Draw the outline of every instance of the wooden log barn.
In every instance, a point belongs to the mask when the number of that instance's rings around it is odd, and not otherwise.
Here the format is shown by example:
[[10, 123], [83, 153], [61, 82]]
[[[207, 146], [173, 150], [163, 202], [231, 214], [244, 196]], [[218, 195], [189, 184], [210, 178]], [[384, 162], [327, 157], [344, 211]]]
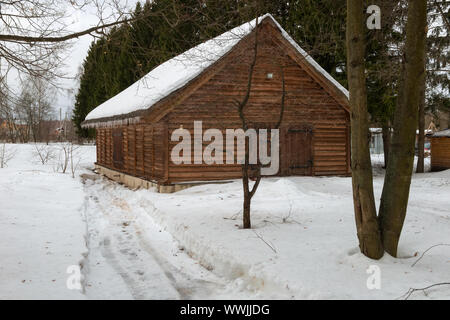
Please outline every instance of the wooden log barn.
[[83, 127], [96, 127], [97, 155], [96, 169], [101, 173], [132, 186], [157, 186], [161, 193], [182, 189], [175, 187], [197, 182], [237, 179], [241, 177], [241, 164], [174, 164], [170, 158], [171, 150], [178, 143], [170, 141], [172, 132], [179, 128], [193, 130], [194, 121], [202, 121], [204, 130], [211, 128], [223, 130], [243, 127], [235, 102], [244, 98], [248, 87], [249, 69], [254, 58], [255, 46], [257, 51], [249, 101], [245, 109], [245, 116], [254, 128], [270, 128], [279, 120], [283, 94], [285, 103], [283, 118], [280, 128], [280, 168], [277, 176], [309, 176], [350, 175], [350, 123], [348, 91], [326, 72], [302, 49], [293, 40], [271, 15], [267, 14], [259, 18], [257, 29], [254, 20], [199, 45], [155, 68], [143, 78], [90, 112], [83, 123]]
[[439, 171], [443, 170], [450, 169], [450, 129], [449, 129], [434, 133], [431, 137], [431, 171]]

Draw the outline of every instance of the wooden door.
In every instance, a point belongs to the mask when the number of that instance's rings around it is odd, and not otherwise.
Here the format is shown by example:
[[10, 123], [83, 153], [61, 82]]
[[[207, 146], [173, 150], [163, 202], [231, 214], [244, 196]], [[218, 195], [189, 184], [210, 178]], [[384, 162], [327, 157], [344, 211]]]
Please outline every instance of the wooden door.
[[284, 171], [286, 175], [292, 175], [307, 176], [312, 175], [313, 160], [312, 153], [312, 141], [313, 131], [311, 127], [304, 126], [306, 127], [293, 128], [289, 128], [286, 133], [285, 146], [285, 156], [286, 158]]
[[123, 130], [121, 129], [116, 129], [112, 131], [113, 141], [113, 164], [115, 168], [119, 169], [123, 169], [124, 162], [123, 145]]

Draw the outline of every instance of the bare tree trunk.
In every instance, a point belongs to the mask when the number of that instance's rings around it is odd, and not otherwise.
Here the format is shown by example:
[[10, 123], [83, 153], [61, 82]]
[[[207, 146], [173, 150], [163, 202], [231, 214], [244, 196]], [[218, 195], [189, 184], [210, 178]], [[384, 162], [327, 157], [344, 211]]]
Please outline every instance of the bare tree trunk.
[[[259, 185], [261, 178], [260, 174], [255, 184], [251, 191], [249, 185], [249, 145], [248, 141], [245, 141], [245, 153], [244, 164], [242, 164], [242, 177], [244, 198], [243, 205], [243, 229], [251, 229], [251, 219], [250, 214], [251, 200]], [[256, 63], [258, 52], [258, 29], [259, 25], [258, 14], [255, 23], [255, 27], [254, 48], [253, 57], [249, 68], [248, 81], [245, 95], [242, 101], [238, 103], [237, 108], [242, 125], [242, 128], [245, 132], [248, 128], [247, 120], [245, 116], [244, 111], [247, 105], [249, 100], [252, 87], [254, 70]]]
[[[244, 200], [243, 203], [243, 229], [251, 229], [251, 201], [257, 190], [262, 179], [261, 172], [261, 164], [259, 163], [255, 165], [250, 165], [249, 160], [250, 156], [249, 143], [246, 138], [245, 145], [245, 155], [244, 162], [242, 165], [242, 176]], [[258, 29], [259, 25], [258, 14], [255, 23], [255, 32], [253, 52], [253, 57], [249, 67], [248, 80], [246, 91], [246, 93], [242, 101], [238, 101], [237, 106], [238, 113], [242, 124], [242, 128], [245, 132], [248, 128], [248, 121], [245, 115], [244, 111], [247, 106], [250, 97], [253, 81], [253, 76], [258, 54]], [[286, 91], [285, 77], [284, 70], [284, 66], [280, 65], [280, 71], [282, 83], [282, 92], [280, 112], [278, 122], [275, 124], [274, 129], [279, 129], [282, 123], [285, 109]], [[254, 168], [257, 172], [255, 182], [250, 189], [250, 173]]]
[[[260, 178], [250, 192], [249, 181], [249, 144], [246, 139], [245, 146], [245, 156], [244, 163], [242, 166], [242, 177], [244, 198], [243, 205], [243, 229], [251, 229], [251, 224], [250, 209], [252, 196], [258, 187]], [[258, 16], [257, 16], [255, 24], [255, 28], [254, 49], [253, 58], [249, 68], [248, 81], [246, 90], [246, 94], [241, 102], [237, 106], [240, 119], [242, 123], [242, 127], [245, 132], [248, 129], [247, 120], [244, 114], [244, 110], [247, 105], [250, 95], [252, 87], [254, 70], [256, 63], [258, 52], [258, 29], [259, 25]]]
[[427, 0], [408, 0], [408, 17], [406, 29], [406, 41], [403, 65], [403, 80], [399, 90], [398, 101], [394, 116], [394, 129], [388, 167], [386, 173], [380, 207], [380, 219], [383, 245], [386, 251], [396, 258], [398, 245], [407, 209], [414, 158], [415, 140], [417, 124], [418, 110], [421, 98], [421, 89], [425, 72], [425, 57], [427, 10]]
[[418, 114], [418, 132], [419, 130], [418, 139], [418, 156], [416, 172], [419, 173], [424, 173], [424, 161], [425, 153], [424, 151], [425, 145], [425, 95], [426, 77], [424, 76], [422, 80], [422, 87], [420, 93], [420, 100]]
[[[258, 186], [257, 185], [253, 186], [252, 190], [250, 192], [249, 181], [249, 157], [248, 144], [246, 140], [246, 149], [245, 162], [242, 166], [242, 175], [244, 199], [243, 204], [243, 229], [251, 229], [251, 201], [254, 193], [255, 193]], [[259, 184], [261, 177], [259, 176], [255, 184]]]
[[247, 191], [246, 192], [245, 188], [246, 185], [244, 181], [244, 192], [243, 211], [243, 228], [246, 229], [250, 229], [251, 227], [251, 218], [250, 214], [251, 204], [251, 198], [247, 187]]
[[351, 160], [352, 174], [353, 196], [355, 216], [360, 249], [363, 254], [370, 258], [377, 259], [381, 258], [384, 252], [381, 240], [379, 227], [377, 217], [373, 191], [373, 180], [369, 146], [369, 141], [370, 137], [368, 116], [365, 68], [365, 48], [364, 37], [365, 33], [363, 0], [347, 0], [347, 53], [348, 80], [350, 92], [351, 120], [351, 140], [352, 162]]
[[383, 148], [384, 152], [384, 168], [387, 168], [390, 149], [391, 139], [391, 129], [388, 123], [384, 123], [382, 127]]

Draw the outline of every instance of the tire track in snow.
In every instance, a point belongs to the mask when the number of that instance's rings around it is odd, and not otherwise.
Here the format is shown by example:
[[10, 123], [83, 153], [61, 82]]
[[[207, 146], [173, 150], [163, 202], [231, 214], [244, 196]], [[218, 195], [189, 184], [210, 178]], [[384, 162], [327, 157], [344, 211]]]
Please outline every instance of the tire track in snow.
[[[115, 191], [116, 185], [102, 178], [98, 183], [86, 183], [85, 190], [92, 201], [88, 201], [88, 207], [86, 213], [86, 218], [88, 226], [88, 237], [95, 234], [99, 240], [99, 245], [97, 249], [108, 263], [122, 279], [134, 299], [187, 299], [210, 298], [213, 293], [222, 291], [224, 286], [220, 280], [209, 274], [204, 277], [202, 273], [210, 273], [200, 265], [196, 266], [200, 271], [194, 269], [194, 274], [190, 275], [191, 268], [184, 265], [179, 266], [165, 258], [165, 254], [171, 254], [154, 248], [161, 246], [163, 239], [157, 239], [158, 243], [152, 244], [153, 237], [147, 237], [148, 232], [161, 233], [153, 223], [141, 225], [142, 219], [151, 219], [142, 208], [131, 207], [126, 200]], [[185, 259], [189, 259], [185, 253], [179, 251], [178, 255], [186, 255]]]

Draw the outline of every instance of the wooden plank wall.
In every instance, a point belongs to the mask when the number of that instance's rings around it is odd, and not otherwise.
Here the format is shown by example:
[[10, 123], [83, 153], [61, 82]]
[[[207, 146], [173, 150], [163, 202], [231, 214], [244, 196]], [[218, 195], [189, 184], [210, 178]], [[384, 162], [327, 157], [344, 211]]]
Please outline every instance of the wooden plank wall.
[[112, 133], [111, 129], [100, 129], [98, 130], [97, 131], [97, 163], [100, 164], [111, 167], [113, 162], [112, 155]]
[[115, 168], [112, 159], [113, 146], [112, 130], [103, 128], [97, 129], [97, 163], [108, 168], [129, 174], [130, 175], [151, 180], [163, 180], [165, 171], [164, 160], [164, 155], [160, 154], [163, 149], [163, 140], [161, 137], [154, 139], [154, 134], [163, 134], [163, 125], [138, 124], [122, 127], [123, 133], [123, 147], [124, 161], [123, 168]]
[[[296, 62], [286, 55], [280, 47], [268, 37], [260, 39], [259, 54], [254, 74], [252, 90], [246, 113], [251, 122], [259, 127], [265, 124], [267, 128], [273, 126], [279, 118], [282, 93], [282, 81], [280, 65], [284, 66], [286, 93], [286, 104], [282, 128], [306, 124], [313, 126], [313, 156], [314, 160], [313, 175], [348, 175], [350, 171], [349, 118], [348, 112], [299, 66]], [[248, 67], [251, 60], [252, 44], [250, 43], [248, 53], [239, 60], [230, 61], [228, 65], [167, 115], [169, 126], [169, 135], [181, 126], [193, 132], [193, 123], [197, 120], [203, 121], [203, 131], [212, 128], [221, 129], [225, 137], [225, 128], [241, 128], [241, 123], [234, 103], [234, 99], [241, 99], [245, 94], [248, 78]], [[241, 166], [231, 165], [177, 165], [169, 161], [169, 182], [208, 180], [239, 178], [241, 174]], [[169, 153], [177, 143], [169, 142]], [[267, 79], [267, 73], [273, 73], [273, 79]], [[283, 158], [283, 147], [281, 146], [281, 158]], [[205, 147], [210, 142], [203, 142]], [[282, 135], [279, 142], [283, 143]]]
[[100, 132], [102, 131], [98, 130], [96, 132], [96, 163], [101, 163], [101, 149], [102, 148], [98, 147], [102, 145], [101, 141]]
[[[194, 121], [203, 120], [203, 131], [212, 128], [221, 130], [225, 138], [225, 129], [241, 128], [241, 121], [234, 102], [243, 98], [247, 89], [249, 65], [252, 60], [253, 48], [253, 40], [248, 40], [245, 44], [239, 46], [239, 52], [227, 58], [227, 66], [218, 72], [185, 100], [178, 104], [164, 117], [156, 123], [141, 123], [124, 127], [124, 167], [122, 171], [128, 174], [164, 183], [191, 181], [233, 179], [241, 176], [241, 165], [225, 165], [188, 164], [176, 165], [170, 159], [170, 153], [177, 142], [170, 142], [171, 133], [181, 126], [193, 132]], [[313, 128], [312, 149], [314, 165], [311, 171], [313, 175], [349, 175], [350, 168], [349, 114], [339, 103], [292, 58], [268, 32], [261, 32], [259, 40], [258, 57], [254, 75], [251, 95], [245, 113], [250, 121], [250, 127], [271, 128], [279, 119], [282, 95], [282, 85], [281, 66], [283, 66], [286, 92], [286, 104], [282, 128], [286, 128], [307, 125]], [[112, 158], [112, 149], [111, 129], [99, 129], [97, 137], [98, 145], [98, 163], [113, 169]], [[283, 144], [285, 137], [281, 136], [279, 143]], [[267, 78], [268, 73], [274, 74], [272, 79]], [[210, 143], [204, 141], [202, 150]], [[284, 156], [281, 144], [281, 163]]]
[[316, 175], [334, 175], [345, 174], [349, 167], [348, 158], [349, 154], [348, 150], [349, 148], [347, 126], [344, 124], [332, 126], [321, 124], [317, 124], [315, 127], [314, 140], [314, 171]]
[[147, 179], [153, 180], [154, 176], [154, 154], [153, 149], [154, 151], [153, 140], [153, 130], [152, 126], [144, 125], [143, 128], [144, 139], [143, 140], [143, 162], [144, 166], [143, 167], [144, 175]]
[[450, 168], [450, 137], [432, 137], [431, 140], [431, 164], [432, 170], [439, 170], [446, 169]]

